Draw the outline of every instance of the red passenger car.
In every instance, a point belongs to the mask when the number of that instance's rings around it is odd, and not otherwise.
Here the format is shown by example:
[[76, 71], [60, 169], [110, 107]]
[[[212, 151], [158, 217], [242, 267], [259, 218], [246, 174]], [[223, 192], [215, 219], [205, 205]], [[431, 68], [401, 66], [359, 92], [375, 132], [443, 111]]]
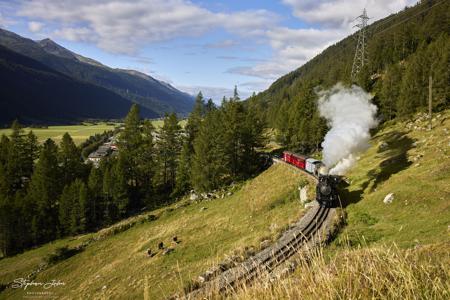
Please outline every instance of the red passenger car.
[[284, 151], [283, 154], [283, 159], [284, 161], [297, 167], [303, 169], [305, 169], [305, 165], [306, 157], [290, 152], [286, 151]]

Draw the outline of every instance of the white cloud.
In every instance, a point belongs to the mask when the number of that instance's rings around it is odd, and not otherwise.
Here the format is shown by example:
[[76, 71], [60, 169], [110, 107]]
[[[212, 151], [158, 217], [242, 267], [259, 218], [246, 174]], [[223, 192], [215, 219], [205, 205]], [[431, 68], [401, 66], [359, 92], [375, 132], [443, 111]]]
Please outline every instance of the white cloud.
[[35, 33], [41, 31], [41, 30], [44, 26], [44, 24], [40, 22], [32, 21], [28, 23], [28, 27], [31, 32]]
[[[259, 87], [263, 87], [267, 83], [299, 67], [329, 46], [354, 31], [354, 20], [366, 6], [371, 22], [414, 4], [417, 0], [284, 0], [281, 1], [292, 9], [292, 15], [309, 24], [309, 28], [296, 29], [279, 26], [280, 16], [266, 10], [251, 10], [232, 12], [214, 12], [204, 8], [188, 0], [76, 0], [30, 0], [22, 3], [18, 13], [33, 20], [48, 21], [58, 28], [52, 33], [58, 37], [73, 41], [83, 41], [92, 43], [109, 52], [136, 55], [137, 50], [147, 44], [166, 41], [182, 37], [197, 37], [217, 29], [224, 30], [233, 36], [229, 39], [209, 44], [203, 48], [224, 48], [236, 46], [238, 39], [252, 39], [252, 45], [258, 46], [262, 43], [268, 43], [273, 50], [271, 60], [259, 61], [233, 56], [217, 56], [220, 59], [248, 61], [249, 65], [231, 68], [226, 72], [261, 78]], [[184, 88], [194, 94], [200, 89], [204, 90], [206, 95], [220, 101], [223, 95], [232, 95], [232, 88], [194, 86]], [[242, 86], [250, 90], [250, 86]]]
[[306, 22], [319, 24], [328, 27], [348, 27], [362, 11], [364, 7], [368, 9], [368, 15], [374, 20], [376, 20], [398, 11], [402, 9], [406, 6], [410, 6], [418, 2], [417, 0], [282, 0], [283, 3], [289, 6], [293, 9], [293, 15]]
[[228, 39], [229, 40], [218, 41], [220, 42], [210, 43], [205, 45], [205, 48], [230, 48], [236, 46], [238, 43], [236, 41]]
[[[16, 23], [15, 21], [9, 18], [4, 16], [1, 11], [0, 13], [0, 27], [8, 27], [8, 26]], [[0, 7], [1, 9], [1, 5]]]
[[344, 37], [350, 32], [349, 30], [327, 29], [322, 30], [310, 28], [311, 29], [292, 29], [284, 27], [278, 27], [267, 32], [267, 36], [274, 51], [272, 60], [251, 66], [245, 67], [232, 68], [227, 72], [273, 80], [299, 67], [318, 54], [324, 49]]
[[237, 35], [254, 36], [263, 35], [266, 29], [274, 25], [277, 19], [275, 15], [265, 10], [253, 10], [230, 13], [215, 13], [196, 5], [189, 1], [183, 0], [142, 0], [130, 1], [108, 0], [97, 1], [83, 0], [76, 1], [66, 0], [25, 1], [19, 11], [19, 15], [48, 21], [59, 22], [61, 27], [55, 34], [70, 40], [89, 41], [95, 42], [102, 49], [117, 53], [133, 53], [144, 44], [169, 40], [178, 37], [195, 37], [217, 28], [222, 28]]
[[273, 80], [299, 67], [328, 47], [356, 30], [353, 28], [355, 18], [361, 13], [363, 8], [367, 7], [371, 22], [396, 12], [407, 6], [415, 4], [417, 0], [348, 0], [283, 0], [284, 3], [292, 7], [294, 15], [303, 21], [310, 22], [312, 27], [305, 29], [294, 29], [283, 27], [275, 27], [267, 31], [266, 35], [274, 52], [270, 61], [251, 66], [232, 68], [227, 71], [233, 73]]
[[93, 41], [93, 33], [89, 28], [85, 27], [65, 27], [61, 29], [54, 31], [54, 35], [58, 37], [63, 38], [70, 41], [82, 41], [84, 42]]

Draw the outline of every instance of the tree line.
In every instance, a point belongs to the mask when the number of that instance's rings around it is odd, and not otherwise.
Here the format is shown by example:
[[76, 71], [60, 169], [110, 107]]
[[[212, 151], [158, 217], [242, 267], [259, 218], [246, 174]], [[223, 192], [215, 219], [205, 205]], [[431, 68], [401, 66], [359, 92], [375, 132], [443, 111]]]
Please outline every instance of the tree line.
[[67, 132], [58, 145], [50, 138], [40, 145], [32, 131], [26, 134], [16, 120], [12, 125], [12, 132], [9, 137], [2, 135], [0, 142], [0, 251], [5, 257], [58, 238], [96, 230], [145, 209], [150, 209], [168, 202], [194, 189], [199, 192], [214, 190], [233, 181], [245, 179], [259, 170], [260, 162], [257, 150], [262, 144], [263, 123], [241, 102], [236, 90], [233, 98], [223, 100], [222, 105], [218, 107], [210, 100], [206, 102], [201, 93], [197, 96], [194, 108], [184, 129], [179, 124], [179, 120], [174, 113], [165, 116], [163, 126], [158, 130], [154, 128], [151, 121], [140, 119], [138, 106], [133, 105], [125, 120], [125, 127], [118, 135], [118, 154], [102, 159], [97, 168], [83, 161], [81, 147], [77, 147]]

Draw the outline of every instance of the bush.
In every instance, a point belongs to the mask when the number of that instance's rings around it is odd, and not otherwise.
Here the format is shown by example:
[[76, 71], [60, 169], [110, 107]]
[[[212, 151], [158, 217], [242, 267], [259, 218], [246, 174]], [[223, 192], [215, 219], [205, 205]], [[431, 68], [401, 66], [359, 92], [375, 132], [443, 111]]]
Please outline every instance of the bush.
[[83, 247], [71, 248], [67, 247], [69, 246], [63, 246], [65, 247], [56, 248], [55, 252], [51, 254], [48, 255], [45, 260], [49, 265], [52, 265], [64, 260], [65, 260], [73, 256], [82, 251], [83, 251]]

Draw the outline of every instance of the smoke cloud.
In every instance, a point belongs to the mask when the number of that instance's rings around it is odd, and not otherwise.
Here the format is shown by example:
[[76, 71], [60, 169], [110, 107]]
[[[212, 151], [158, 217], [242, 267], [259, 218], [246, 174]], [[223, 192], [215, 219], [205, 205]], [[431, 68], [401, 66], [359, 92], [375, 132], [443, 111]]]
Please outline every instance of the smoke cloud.
[[342, 84], [338, 84], [329, 90], [319, 92], [319, 97], [318, 104], [320, 115], [326, 119], [330, 128], [325, 137], [322, 143], [323, 151], [323, 161], [326, 166], [331, 169], [329, 174], [344, 175], [346, 171], [352, 167], [356, 161], [358, 153], [365, 151], [369, 146], [370, 134], [369, 130], [376, 127], [378, 124], [376, 117], [377, 107], [371, 103], [372, 96], [368, 93], [358, 86], [354, 85], [350, 88], [345, 88]]

